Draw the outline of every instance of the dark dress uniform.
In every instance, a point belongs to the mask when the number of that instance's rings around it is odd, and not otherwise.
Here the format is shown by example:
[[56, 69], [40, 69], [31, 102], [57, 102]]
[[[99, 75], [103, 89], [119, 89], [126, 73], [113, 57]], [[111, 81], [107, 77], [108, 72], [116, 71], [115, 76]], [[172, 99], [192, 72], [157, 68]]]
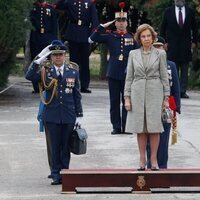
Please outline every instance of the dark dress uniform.
[[[125, 127], [127, 112], [124, 105], [124, 88], [126, 73], [126, 69], [128, 56], [130, 51], [134, 49], [138, 48], [138, 44], [134, 41], [132, 33], [126, 32], [109, 31], [105, 31], [105, 28], [99, 25], [97, 29], [90, 37], [91, 41], [102, 43], [106, 43], [108, 47], [110, 53], [110, 57], [108, 62], [107, 71], [108, 83], [109, 87], [110, 101], [110, 119], [114, 130], [116, 130], [120, 133], [125, 131]], [[122, 115], [121, 110], [120, 106], [122, 100]]]
[[[44, 105], [44, 108], [42, 114], [42, 119], [46, 125], [49, 132], [50, 139], [52, 148], [52, 154], [51, 158], [52, 162], [51, 175], [54, 181], [59, 184], [61, 179], [60, 174], [60, 170], [64, 168], [66, 169], [69, 168], [70, 159], [69, 138], [72, 132], [75, 123], [76, 117], [83, 116], [82, 111], [81, 99], [81, 95], [79, 91], [79, 80], [78, 71], [70, 68], [65, 63], [62, 77], [58, 75], [54, 66], [53, 65], [46, 69], [46, 84], [49, 84], [53, 78], [58, 80], [58, 84], [56, 94], [48, 105]], [[37, 82], [41, 80], [41, 74], [42, 73], [38, 72], [39, 66], [33, 62], [26, 75], [26, 79]], [[53, 89], [49, 89], [51, 90], [46, 90], [46, 100], [48, 101], [52, 95]]]
[[[53, 7], [49, 4], [45, 2], [41, 3], [37, 2], [33, 4], [33, 7], [30, 14], [30, 18], [33, 28], [31, 31], [30, 38], [30, 42], [31, 60], [32, 60], [47, 46], [54, 40], [57, 39], [57, 33], [58, 29], [57, 20], [57, 13]], [[37, 83], [33, 82], [33, 86], [35, 93], [39, 92], [39, 91]]]
[[97, 27], [98, 23], [98, 20], [96, 8], [94, 2], [91, 0], [67, 0], [69, 1], [60, 0], [55, 4], [57, 9], [66, 11], [68, 18], [68, 23], [65, 34], [65, 37], [69, 44], [70, 61], [77, 63], [80, 67], [80, 72], [81, 90], [82, 92], [86, 91], [89, 86], [90, 79], [89, 64], [89, 47], [88, 38], [91, 34], [92, 30]]
[[[164, 130], [165, 131], [160, 134], [160, 139], [157, 156], [159, 169], [160, 168], [167, 168], [168, 158], [168, 150], [170, 134], [171, 127], [171, 123], [163, 123]], [[173, 96], [175, 101], [176, 107], [176, 112], [180, 113], [180, 106], [181, 108], [180, 99], [180, 88], [177, 70], [174, 62], [168, 60], [167, 63], [169, 77], [170, 87], [170, 96]], [[148, 142], [147, 151], [147, 167], [150, 168], [151, 168], [150, 155], [150, 145]]]

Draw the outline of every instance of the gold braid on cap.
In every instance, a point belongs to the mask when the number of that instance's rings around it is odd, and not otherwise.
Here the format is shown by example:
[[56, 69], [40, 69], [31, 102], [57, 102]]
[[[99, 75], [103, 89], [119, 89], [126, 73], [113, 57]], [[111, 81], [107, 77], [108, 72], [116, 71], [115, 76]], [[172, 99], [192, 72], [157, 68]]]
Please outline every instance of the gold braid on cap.
[[[43, 65], [41, 69], [41, 83], [39, 83], [39, 90], [41, 101], [42, 101], [44, 105], [46, 105], [50, 104], [53, 98], [53, 97], [57, 95], [58, 81], [57, 79], [53, 78], [49, 84], [47, 86], [46, 81], [46, 66], [47, 68], [50, 63], [46, 63], [44, 64]], [[49, 100], [50, 101], [46, 101], [43, 95], [43, 87], [46, 90], [50, 90], [53, 86], [53, 91], [51, 96]]]

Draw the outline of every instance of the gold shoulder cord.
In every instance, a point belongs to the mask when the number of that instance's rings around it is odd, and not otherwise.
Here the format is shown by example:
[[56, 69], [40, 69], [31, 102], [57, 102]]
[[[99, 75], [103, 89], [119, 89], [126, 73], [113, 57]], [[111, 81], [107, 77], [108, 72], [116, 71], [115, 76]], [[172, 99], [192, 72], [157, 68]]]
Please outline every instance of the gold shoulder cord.
[[[58, 84], [57, 82], [58, 82], [56, 78], [55, 80], [55, 78], [51, 80], [51, 81], [47, 86], [46, 81], [46, 72], [44, 64], [41, 69], [41, 83], [39, 83], [39, 90], [41, 101], [42, 101], [44, 105], [46, 105], [50, 104], [54, 96], [56, 96]], [[43, 86], [45, 90], [50, 90], [53, 86], [53, 91], [50, 99], [48, 100], [50, 101], [46, 101], [43, 95]]]

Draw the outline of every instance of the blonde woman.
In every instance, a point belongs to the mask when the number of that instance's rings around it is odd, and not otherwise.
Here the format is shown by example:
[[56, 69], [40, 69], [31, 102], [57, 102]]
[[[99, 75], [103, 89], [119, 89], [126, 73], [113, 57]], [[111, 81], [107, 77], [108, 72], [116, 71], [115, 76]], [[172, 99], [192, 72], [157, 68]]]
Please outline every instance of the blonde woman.
[[152, 43], [156, 40], [157, 35], [153, 28], [149, 24], [144, 24], [139, 26], [136, 32], [135, 37], [136, 41], [141, 45], [140, 49], [132, 50], [129, 54], [127, 69], [127, 73], [126, 77], [124, 94], [125, 102], [125, 107], [128, 112], [126, 128], [126, 132], [136, 133], [137, 135], [138, 144], [140, 156], [139, 163], [139, 170], [145, 170], [146, 164], [146, 152], [147, 138], [149, 137], [150, 141], [152, 170], [158, 170], [157, 156], [157, 152], [159, 143], [160, 133], [164, 130], [162, 125], [161, 114], [163, 106], [168, 107], [168, 98], [170, 94], [170, 90], [168, 76], [166, 58], [166, 54], [164, 50], [157, 49], [153, 47]]

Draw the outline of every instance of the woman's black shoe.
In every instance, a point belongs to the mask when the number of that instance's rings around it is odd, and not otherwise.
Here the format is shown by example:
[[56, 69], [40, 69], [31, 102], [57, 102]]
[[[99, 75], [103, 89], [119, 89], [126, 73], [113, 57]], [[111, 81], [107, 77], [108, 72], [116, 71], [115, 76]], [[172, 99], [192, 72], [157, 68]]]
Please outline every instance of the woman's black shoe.
[[141, 166], [136, 170], [141, 171], [145, 171], [145, 167]]
[[153, 171], [159, 171], [159, 168], [154, 166], [152, 166], [151, 169]]

